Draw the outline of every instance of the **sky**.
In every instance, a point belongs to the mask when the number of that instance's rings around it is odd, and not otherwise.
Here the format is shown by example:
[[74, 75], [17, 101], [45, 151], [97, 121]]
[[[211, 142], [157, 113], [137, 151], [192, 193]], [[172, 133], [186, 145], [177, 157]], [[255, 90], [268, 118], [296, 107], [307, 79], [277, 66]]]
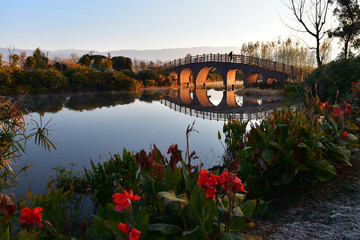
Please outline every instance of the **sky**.
[[18, 49], [34, 49], [38, 47], [48, 50], [54, 50], [71, 49], [104, 51], [130, 49], [145, 50], [151, 49], [184, 48], [208, 46], [216, 47], [221, 46], [231, 46], [240, 47], [244, 43], [260, 41], [268, 41], [277, 40], [279, 36], [284, 39], [292, 34], [282, 21], [289, 22], [291, 15], [281, 0], [152, 0], [63, 0], [59, 1], [49, 0], [0, 0], [0, 47], [12, 46]]

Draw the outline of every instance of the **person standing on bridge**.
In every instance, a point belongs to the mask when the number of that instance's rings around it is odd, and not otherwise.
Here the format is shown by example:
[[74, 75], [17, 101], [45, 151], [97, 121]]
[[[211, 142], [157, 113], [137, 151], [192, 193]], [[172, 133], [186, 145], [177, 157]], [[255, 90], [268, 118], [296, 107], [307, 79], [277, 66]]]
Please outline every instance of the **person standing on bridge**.
[[233, 56], [233, 52], [231, 51], [228, 56], [229, 56], [229, 57], [231, 63]]

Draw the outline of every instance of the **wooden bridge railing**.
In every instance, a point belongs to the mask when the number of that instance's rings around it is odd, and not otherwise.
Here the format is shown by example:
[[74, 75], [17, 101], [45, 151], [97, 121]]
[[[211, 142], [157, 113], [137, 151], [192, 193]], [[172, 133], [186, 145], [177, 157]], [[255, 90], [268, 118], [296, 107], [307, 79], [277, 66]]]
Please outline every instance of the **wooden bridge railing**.
[[233, 55], [231, 62], [228, 54], [217, 54], [207, 54], [192, 56], [190, 56], [183, 58], [176, 59], [172, 61], [164, 63], [165, 68], [171, 68], [183, 65], [195, 63], [212, 62], [227, 62], [247, 64], [256, 66], [287, 74], [292, 78], [299, 77], [301, 78], [304, 73], [301, 68], [297, 68], [293, 66], [282, 63], [279, 63], [275, 61], [267, 60], [256, 57], [240, 55]]

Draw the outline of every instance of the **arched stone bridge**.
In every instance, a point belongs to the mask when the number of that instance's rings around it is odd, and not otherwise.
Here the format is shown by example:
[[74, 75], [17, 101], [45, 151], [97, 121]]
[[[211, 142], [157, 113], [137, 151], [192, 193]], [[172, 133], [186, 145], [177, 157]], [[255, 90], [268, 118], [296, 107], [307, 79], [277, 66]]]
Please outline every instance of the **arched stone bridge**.
[[284, 81], [288, 79], [297, 80], [301, 80], [303, 77], [303, 70], [282, 63], [278, 63], [275, 61], [266, 60], [254, 57], [239, 55], [233, 55], [232, 60], [228, 54], [202, 54], [204, 55], [190, 56], [165, 63], [165, 67], [169, 73], [177, 79], [179, 85], [190, 83], [190, 77], [192, 73], [193, 85], [205, 85], [207, 77], [210, 71], [215, 68], [219, 71], [223, 79], [223, 84], [226, 86], [235, 86], [235, 78], [236, 72], [240, 70], [243, 74], [244, 78], [243, 86], [256, 82], [259, 74], [261, 74], [263, 78], [263, 82], [270, 84], [275, 81]]

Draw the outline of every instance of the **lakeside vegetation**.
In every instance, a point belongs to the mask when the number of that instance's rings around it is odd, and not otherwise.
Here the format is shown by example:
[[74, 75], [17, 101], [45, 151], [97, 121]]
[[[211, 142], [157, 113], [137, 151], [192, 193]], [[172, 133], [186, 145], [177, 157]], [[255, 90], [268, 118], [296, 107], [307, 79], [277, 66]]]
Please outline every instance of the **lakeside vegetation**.
[[[27, 132], [25, 123], [26, 111], [17, 101], [7, 97], [1, 97], [0, 114], [1, 119], [0, 152], [1, 156], [0, 173], [0, 238], [8, 240], [27, 239], [185, 239], [260, 239], [260, 237], [245, 234], [244, 230], [253, 226], [253, 217], [267, 214], [274, 201], [286, 201], [288, 196], [297, 194], [300, 190], [320, 182], [326, 182], [337, 176], [338, 170], [352, 167], [351, 154], [359, 151], [360, 117], [359, 107], [360, 85], [359, 57], [352, 56], [349, 46], [358, 44], [359, 28], [353, 24], [347, 25], [347, 9], [360, 15], [360, 9], [354, 1], [340, 0], [334, 13], [341, 21], [340, 27], [331, 33], [344, 41], [344, 50], [341, 59], [325, 64], [325, 56], [320, 54], [324, 12], [314, 18], [317, 35], [313, 34], [317, 41], [316, 52], [317, 68], [301, 83], [291, 83], [280, 86], [286, 97], [298, 97], [298, 105], [279, 108], [260, 122], [251, 124], [249, 130], [247, 121], [230, 120], [224, 124], [225, 144], [224, 165], [207, 170], [192, 164], [197, 155], [190, 152], [188, 144], [185, 153], [172, 143], [165, 155], [154, 146], [150, 152], [142, 150], [134, 154], [124, 149], [121, 154], [112, 154], [107, 162], [94, 164], [91, 160], [91, 168], [80, 174], [64, 168], [56, 168], [56, 176], [47, 184], [47, 193], [32, 193], [30, 189], [28, 194], [20, 199], [12, 198], [3, 192], [18, 183], [16, 177], [30, 166], [15, 171], [11, 168], [25, 152], [26, 142], [32, 139], [47, 150], [55, 147], [48, 137], [47, 124], [37, 123], [33, 132]], [[46, 57], [38, 48], [31, 57], [26, 58], [13, 55], [10, 59], [9, 66], [3, 66], [0, 72], [1, 83], [6, 91], [13, 93], [21, 93], [25, 91], [102, 90], [135, 89], [141, 86], [168, 86], [173, 80], [159, 72], [145, 70], [134, 73], [129, 69], [129, 61], [121, 57], [115, 58], [99, 56], [84, 55], [79, 61], [82, 66], [65, 66], [60, 63], [49, 69]], [[298, 21], [302, 21], [303, 6], [290, 2]], [[190, 124], [186, 130], [186, 139], [188, 143], [190, 134], [196, 129]], [[318, 4], [314, 10], [317, 14], [318, 6], [327, 6], [333, 1], [325, 1], [325, 5]], [[25, 64], [21, 69], [16, 64], [21, 58]], [[244, 44], [244, 51], [252, 48]], [[324, 51], [329, 47], [325, 40]]]
[[78, 62], [66, 65], [62, 63], [49, 64], [49, 60], [45, 56], [39, 48], [34, 51], [33, 56], [23, 57], [22, 63], [16, 54], [13, 54], [9, 57], [10, 61], [8, 66], [0, 66], [0, 85], [7, 94], [22, 94], [27, 92], [34, 93], [59, 92], [66, 91], [90, 91], [99, 90], [97, 91], [135, 90], [142, 87], [165, 86], [167, 87], [176, 85], [176, 81], [170, 76], [164, 73], [160, 68], [144, 69], [136, 73], [132, 71], [132, 62], [130, 58], [120, 57], [107, 58], [99, 55], [90, 56], [87, 54], [80, 58]]
[[[308, 184], [317, 181], [327, 181], [337, 175], [337, 169], [344, 166], [351, 167], [351, 152], [357, 151], [359, 146], [359, 114], [360, 80], [340, 90], [338, 102], [325, 102], [319, 96], [308, 93], [303, 104], [295, 110], [288, 107], [281, 108], [258, 124], [251, 126], [251, 130], [245, 131], [248, 122], [228, 121], [224, 126], [226, 153], [223, 166], [216, 170], [208, 171], [192, 164], [193, 154], [187, 151], [183, 153], [176, 145], [171, 145], [165, 155], [155, 147], [148, 153], [142, 150], [135, 154], [125, 150], [120, 154], [113, 154], [108, 161], [96, 164], [92, 162], [91, 169], [87, 169], [84, 175], [62, 168], [58, 168], [56, 175], [48, 184], [47, 194], [29, 192], [27, 197], [19, 200], [14, 205], [6, 193], [1, 195], [1, 200], [5, 207], [2, 212], [0, 235], [13, 239], [44, 239], [49, 238], [68, 239], [72, 237], [79, 239], [164, 239], [168, 238], [209, 239], [260, 239], [257, 237], [244, 234], [243, 230], [253, 225], [252, 219], [254, 215], [265, 214], [272, 205], [272, 200], [294, 194]], [[3, 179], [17, 181], [9, 167], [1, 168]], [[3, 116], [13, 116], [24, 111], [19, 109], [14, 112], [10, 111], [2, 111]], [[17, 133], [1, 140], [11, 144]], [[84, 208], [85, 201], [93, 203], [93, 208]], [[194, 129], [192, 125], [187, 128], [187, 138]], [[8, 162], [15, 160], [14, 156], [2, 155], [8, 158]], [[317, 91], [321, 91], [323, 86], [319, 84]], [[342, 64], [341, 61], [329, 64]], [[19, 220], [21, 225], [13, 224]]]

